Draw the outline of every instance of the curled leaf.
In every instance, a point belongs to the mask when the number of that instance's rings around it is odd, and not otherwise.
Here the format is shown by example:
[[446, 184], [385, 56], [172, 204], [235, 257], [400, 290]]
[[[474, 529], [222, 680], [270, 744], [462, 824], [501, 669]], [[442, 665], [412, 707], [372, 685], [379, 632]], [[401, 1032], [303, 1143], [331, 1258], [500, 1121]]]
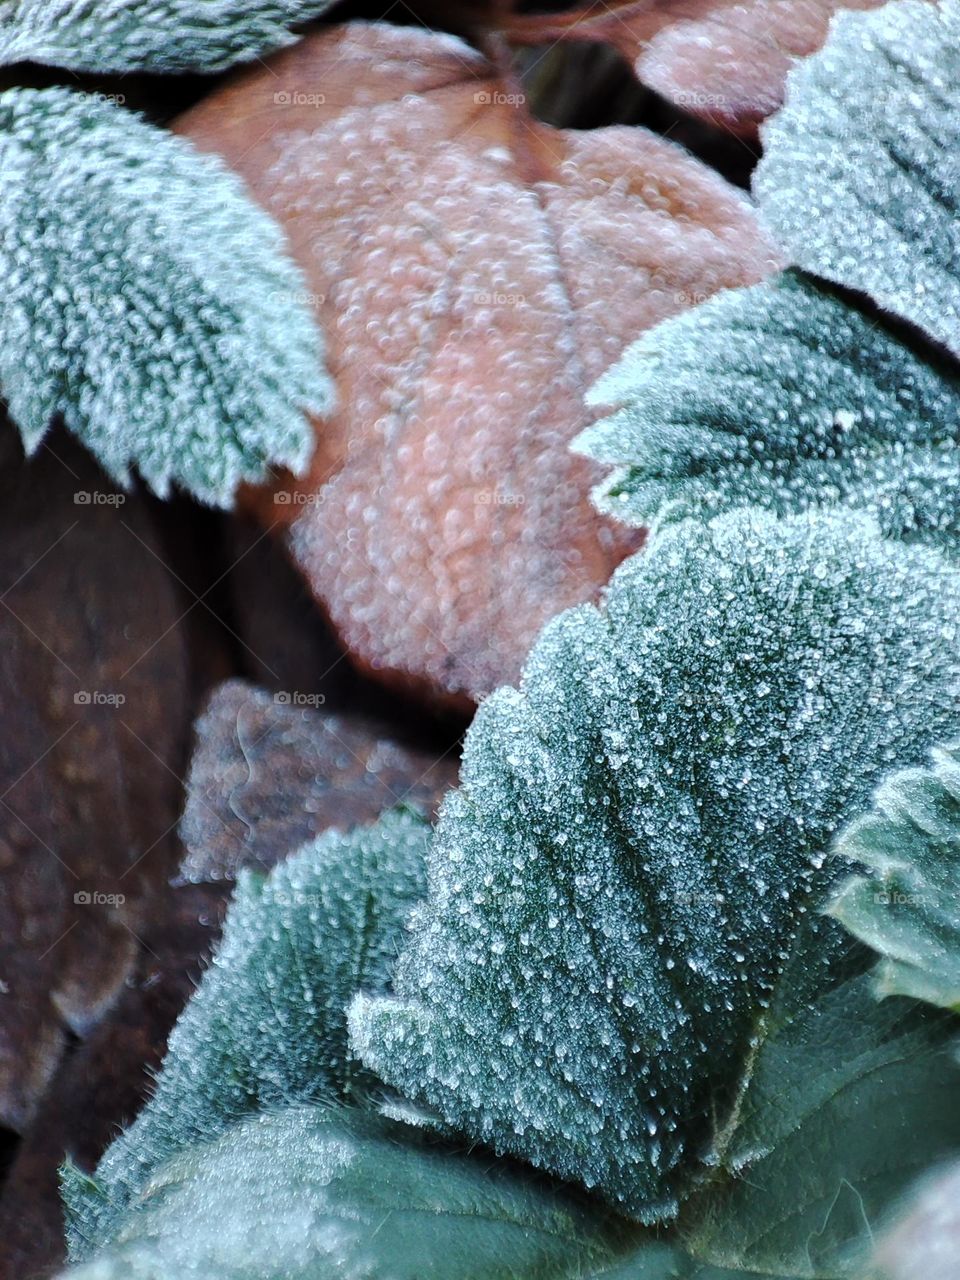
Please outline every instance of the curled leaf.
[[59, 414], [118, 482], [128, 482], [131, 463], [161, 496], [176, 482], [205, 502], [229, 506], [240, 481], [264, 478], [270, 462], [303, 469], [312, 449], [306, 412], [323, 413], [332, 400], [315, 325], [301, 300], [301, 276], [285, 256], [282, 232], [250, 201], [238, 179], [187, 143], [92, 95], [53, 88], [9, 91], [0, 96], [0, 163], [5, 177], [0, 200], [0, 287], [5, 301], [0, 326], [0, 390], [30, 452]]
[[135, 69], [154, 73], [215, 72], [283, 47], [296, 39], [289, 28], [321, 14], [333, 0], [139, 0], [135, 5], [128, 0], [7, 0], [0, 10], [0, 65], [25, 60], [81, 71], [121, 73]]
[[837, 844], [837, 855], [865, 869], [867, 874], [850, 877], [830, 903], [830, 912], [881, 957], [877, 973], [880, 994], [905, 995], [960, 1012], [960, 743], [933, 751], [933, 766], [899, 772], [884, 782], [876, 794], [872, 810], [844, 832]]
[[343, 835], [331, 832], [276, 867], [268, 877], [242, 871], [214, 961], [173, 1032], [152, 1100], [134, 1123], [104, 1154], [94, 1180], [73, 1178], [67, 1184], [73, 1252], [82, 1256], [111, 1237], [117, 1216], [158, 1166], [177, 1152], [213, 1138], [244, 1114], [303, 1100], [347, 1099], [364, 1090], [370, 1080], [347, 1052], [345, 1005], [357, 987], [385, 988], [405, 916], [422, 892], [424, 855], [430, 827], [410, 814], [387, 814], [378, 825]]
[[591, 404], [620, 404], [618, 412], [584, 431], [573, 447], [601, 462], [618, 462], [618, 469], [593, 491], [599, 507], [639, 526], [755, 504], [782, 515], [817, 506], [841, 504], [871, 513], [888, 535], [950, 543], [960, 535], [960, 380], [951, 364], [908, 344], [904, 335], [869, 317], [808, 278], [790, 271], [775, 281], [726, 293], [658, 327], [635, 343], [590, 392]]
[[856, 812], [886, 768], [919, 760], [931, 733], [960, 721], [960, 665], [949, 642], [960, 620], [957, 573], [939, 553], [883, 540], [871, 521], [824, 515], [782, 521], [751, 511], [668, 529], [613, 577], [602, 611], [584, 605], [550, 622], [530, 656], [520, 690], [502, 690], [483, 704], [467, 738], [461, 788], [444, 801], [429, 859], [427, 900], [418, 908], [388, 996], [361, 995], [350, 1006], [352, 1040], [365, 1063], [382, 1078], [468, 1136], [591, 1187], [646, 1222], [671, 1216], [731, 1112], [757, 1030], [783, 971], [793, 933], [824, 888], [824, 859], [836, 829]]
[[765, 154], [755, 176], [755, 189], [763, 218], [796, 265], [836, 283], [868, 294], [879, 306], [916, 326], [960, 356], [960, 176], [955, 148], [944, 143], [960, 130], [960, 3], [956, 0], [901, 0], [869, 14], [839, 14], [824, 49], [798, 65], [789, 78], [786, 105], [764, 132]]

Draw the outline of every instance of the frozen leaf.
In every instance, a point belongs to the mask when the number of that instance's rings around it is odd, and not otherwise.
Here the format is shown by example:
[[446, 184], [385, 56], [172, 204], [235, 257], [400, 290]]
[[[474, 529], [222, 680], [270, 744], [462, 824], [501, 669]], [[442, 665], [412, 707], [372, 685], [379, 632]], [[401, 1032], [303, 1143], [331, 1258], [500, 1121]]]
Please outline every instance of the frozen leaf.
[[685, 111], [714, 121], [737, 132], [749, 134], [782, 103], [785, 80], [794, 62], [819, 48], [826, 37], [830, 18], [839, 9], [871, 9], [884, 0], [652, 0], [628, 0], [620, 3], [593, 5], [567, 13], [524, 17], [508, 22], [507, 32], [514, 40], [541, 44], [564, 40], [604, 41], [617, 49], [632, 65], [639, 80]]
[[0, 158], [4, 179], [0, 202], [0, 287], [5, 301], [0, 326], [0, 389], [30, 453], [44, 437], [52, 419], [60, 414], [115, 479], [126, 484], [131, 463], [161, 496], [176, 482], [205, 502], [229, 505], [240, 481], [263, 478], [271, 461], [303, 469], [313, 447], [305, 412], [324, 412], [331, 400], [315, 326], [302, 300], [300, 274], [286, 259], [281, 231], [248, 197], [237, 178], [193, 147], [96, 96], [53, 87], [0, 94]]
[[123, 73], [134, 69], [154, 73], [215, 72], [290, 44], [296, 39], [289, 29], [322, 13], [333, 0], [139, 0], [134, 4], [129, 0], [5, 0], [0, 7], [0, 65], [28, 60], [78, 71]]
[[424, 854], [431, 829], [421, 820], [399, 811], [349, 835], [327, 834], [276, 867], [268, 876], [242, 871], [215, 959], [174, 1030], [152, 1100], [130, 1128], [111, 1146], [97, 1167], [95, 1182], [75, 1176], [68, 1184], [69, 1234], [80, 1254], [105, 1242], [110, 1236], [117, 1216], [153, 1171], [179, 1151], [216, 1137], [241, 1116], [299, 1101], [347, 1099], [364, 1090], [369, 1078], [347, 1052], [345, 1004], [358, 987], [384, 988], [406, 914], [422, 892]]
[[197, 745], [192, 760], [180, 836], [188, 850], [181, 874], [190, 882], [233, 877], [240, 866], [270, 867], [303, 843], [330, 828], [344, 829], [373, 820], [388, 807], [403, 804], [433, 815], [443, 793], [457, 781], [457, 762], [453, 755], [440, 759], [392, 740], [384, 726], [362, 717], [333, 715], [310, 705], [311, 694], [294, 691], [273, 694], [236, 679], [217, 686], [196, 726]]
[[550, 622], [531, 654], [520, 690], [502, 690], [484, 703], [467, 737], [461, 788], [445, 800], [429, 858], [427, 899], [412, 916], [412, 935], [398, 963], [391, 996], [362, 995], [350, 1006], [352, 1041], [369, 1069], [470, 1137], [591, 1187], [642, 1220], [666, 1219], [702, 1168], [701, 1157], [732, 1114], [753, 1041], [788, 959], [791, 936], [823, 890], [829, 871], [820, 869], [836, 829], [861, 809], [883, 772], [920, 761], [930, 736], [960, 722], [960, 668], [952, 640], [960, 615], [957, 574], [936, 551], [885, 540], [867, 519], [819, 514], [779, 521], [761, 512], [747, 512], [669, 528], [614, 576], [602, 610], [583, 605]]
[[[499, 1167], [488, 1158], [440, 1149], [412, 1131], [356, 1109], [294, 1106], [241, 1121], [212, 1143], [183, 1152], [153, 1173], [100, 1256], [63, 1274], [73, 1280], [311, 1280], [334, 1276], [357, 1280], [584, 1280], [610, 1260], [620, 1232], [596, 1212], [541, 1184], [521, 1170]], [[75, 1170], [67, 1181], [89, 1194]]]
[[786, 105], [765, 132], [765, 155], [756, 173], [755, 188], [763, 216], [796, 265], [836, 283], [868, 294], [880, 307], [917, 326], [956, 355], [960, 355], [960, 163], [956, 148], [946, 143], [960, 131], [960, 2], [903, 0], [869, 14], [840, 14], [823, 50], [798, 66], [789, 79]]
[[675, 146], [638, 128], [562, 132], [536, 122], [483, 58], [453, 38], [387, 26], [354, 24], [318, 34], [213, 94], [180, 121], [181, 132], [225, 157], [285, 228], [327, 332], [343, 408], [321, 431], [308, 484], [284, 483], [259, 501], [261, 518], [289, 521], [292, 550], [354, 659], [380, 677], [464, 701], [517, 677], [525, 653], [543, 622], [562, 608], [594, 597], [634, 540], [595, 516], [586, 495], [596, 470], [568, 453], [569, 440], [586, 422], [582, 391], [622, 351], [626, 338], [722, 287], [759, 280], [774, 263], [745, 198]]
[[599, 461], [620, 465], [594, 492], [599, 507], [639, 526], [755, 504], [782, 514], [822, 505], [842, 504], [871, 512], [889, 535], [950, 543], [960, 535], [960, 382], [952, 365], [908, 343], [906, 335], [868, 317], [810, 279], [789, 271], [777, 281], [726, 293], [662, 325], [639, 340], [590, 392], [591, 404], [620, 404], [618, 412], [583, 432], [573, 446]]
[[141, 494], [117, 495], [92, 459], [66, 433], [56, 432], [29, 462], [24, 461], [15, 430], [4, 421], [0, 441], [0, 682], [3, 710], [0, 767], [0, 1125], [20, 1131], [29, 1124], [72, 1035], [86, 1037], [119, 997], [136, 963], [140, 935], [155, 909], [155, 894], [175, 869], [178, 851], [172, 832], [181, 803], [177, 775], [190, 724], [190, 695], [182, 600], [164, 563], [163, 534]]
[[896, 1225], [879, 1243], [874, 1262], [866, 1280], [955, 1280], [960, 1271], [960, 1165], [954, 1164], [926, 1179], [915, 1200]]
[[933, 766], [902, 771], [884, 782], [876, 794], [872, 811], [853, 824], [838, 841], [837, 854], [867, 871], [848, 879], [830, 904], [830, 911], [855, 935], [879, 954], [878, 985], [880, 995], [906, 995], [956, 1011], [960, 1006], [960, 743], [933, 751]]

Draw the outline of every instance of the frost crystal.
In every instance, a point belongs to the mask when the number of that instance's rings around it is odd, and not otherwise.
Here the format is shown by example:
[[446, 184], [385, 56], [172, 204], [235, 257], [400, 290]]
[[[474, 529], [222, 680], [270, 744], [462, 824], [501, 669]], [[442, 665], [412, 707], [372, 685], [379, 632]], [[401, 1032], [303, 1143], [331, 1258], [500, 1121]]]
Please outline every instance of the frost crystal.
[[351, 1098], [371, 1083], [359, 1065], [349, 1059], [344, 1006], [358, 987], [385, 988], [405, 916], [423, 891], [424, 857], [430, 834], [427, 824], [401, 811], [346, 837], [332, 831], [276, 867], [268, 877], [241, 871], [218, 953], [170, 1037], [168, 1049], [152, 1100], [135, 1122], [106, 1152], [93, 1179], [70, 1175], [66, 1184], [73, 1252], [80, 1257], [107, 1238], [116, 1217], [152, 1171], [174, 1153], [213, 1138], [244, 1114], [300, 1100], [328, 1101]]
[[192, 71], [215, 72], [293, 43], [296, 38], [288, 28], [320, 15], [333, 0], [137, 0], [9, 0], [0, 6], [0, 65], [25, 60], [89, 72], [122, 72], [135, 69], [156, 73]]
[[792, 931], [824, 887], [823, 861], [837, 827], [852, 817], [890, 766], [917, 764], [932, 733], [947, 736], [960, 722], [960, 660], [956, 657], [960, 578], [938, 551], [884, 540], [869, 519], [820, 514], [778, 521], [764, 512], [746, 512], [670, 528], [614, 576], [603, 609], [574, 608], [548, 624], [529, 660], [520, 690], [502, 690], [483, 704], [468, 738], [461, 786], [444, 804], [429, 859], [427, 899], [412, 917], [413, 935], [397, 966], [393, 996], [360, 995], [349, 1010], [354, 1047], [373, 1071], [463, 1133], [597, 1190], [643, 1221], [668, 1217], [730, 1103], [756, 1028], [787, 955]]
[[833, 22], [830, 38], [821, 52], [799, 63], [788, 79], [786, 106], [764, 130], [765, 156], [756, 172], [755, 189], [763, 217], [799, 267], [870, 295], [882, 307], [920, 327], [960, 356], [960, 154], [955, 144], [960, 127], [960, 1], [930, 4], [920, 0], [899, 0], [871, 13], [841, 13]]
[[960, 534], [960, 383], [951, 365], [914, 351], [903, 338], [805, 277], [790, 272], [773, 283], [725, 293], [662, 325], [637, 341], [591, 391], [592, 404], [621, 404], [619, 411], [579, 435], [573, 447], [598, 460], [622, 465], [594, 491], [598, 506], [636, 525], [756, 504], [783, 514], [815, 506], [841, 503], [871, 512], [888, 535], [952, 542]]
[[61, 415], [116, 480], [127, 482], [131, 462], [161, 496], [175, 480], [205, 502], [228, 505], [239, 481], [263, 479], [268, 461], [302, 469], [312, 449], [312, 434], [304, 413], [326, 411], [332, 399], [315, 324], [302, 302], [302, 277], [286, 257], [282, 233], [219, 161], [95, 96], [55, 88], [44, 90], [12, 90], [0, 96], [0, 286], [5, 300], [0, 328], [0, 388], [29, 452], [36, 448], [54, 416]]
[[960, 742], [934, 751], [932, 767], [906, 770], [888, 779], [877, 792], [872, 811], [853, 824], [838, 841], [837, 854], [870, 874], [851, 877], [838, 892], [828, 908], [853, 933], [881, 955], [877, 984], [881, 995], [904, 995], [958, 1011], [960, 1002]]

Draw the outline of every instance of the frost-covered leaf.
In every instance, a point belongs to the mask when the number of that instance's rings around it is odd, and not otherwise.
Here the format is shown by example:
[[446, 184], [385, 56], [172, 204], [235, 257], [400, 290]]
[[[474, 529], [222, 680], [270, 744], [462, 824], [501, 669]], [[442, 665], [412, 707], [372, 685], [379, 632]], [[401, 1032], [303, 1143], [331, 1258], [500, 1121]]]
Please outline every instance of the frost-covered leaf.
[[633, 67], [639, 80], [685, 111], [741, 133], [752, 134], [760, 122], [781, 105], [786, 77], [794, 62], [818, 49], [826, 36], [830, 17], [839, 9], [866, 9], [876, 7], [881, 0], [628, 0], [599, 5], [593, 3], [566, 13], [519, 17], [507, 23], [507, 36], [524, 43], [547, 44], [563, 40], [603, 41], [615, 47]]
[[838, 841], [837, 854], [864, 869], [867, 874], [850, 877], [830, 903], [830, 911], [854, 934], [879, 954], [878, 985], [881, 995], [901, 994], [960, 1011], [960, 743], [934, 750], [932, 766], [899, 772], [884, 782], [877, 792], [872, 811], [853, 823]]
[[662, 325], [635, 343], [589, 394], [593, 405], [620, 404], [618, 412], [580, 434], [573, 446], [599, 461], [620, 465], [594, 492], [599, 507], [634, 525], [708, 514], [753, 504], [783, 514], [821, 505], [843, 504], [871, 512], [889, 535], [951, 542], [960, 532], [960, 381], [953, 366], [907, 344], [906, 335], [868, 317], [807, 277], [789, 271], [776, 281], [726, 293]]
[[334, 0], [136, 0], [5, 0], [0, 7], [0, 65], [27, 60], [79, 71], [123, 73], [134, 69], [154, 73], [215, 72], [290, 44], [296, 39], [289, 29], [322, 13]]
[[762, 215], [796, 265], [832, 281], [867, 294], [883, 308], [917, 326], [960, 356], [960, 158], [953, 142], [960, 131], [960, 3], [956, 0], [897, 0], [872, 14], [840, 14], [822, 51], [799, 65], [789, 78], [786, 105], [765, 131], [765, 153], [754, 183]]
[[294, 849], [330, 828], [345, 829], [374, 819], [386, 809], [399, 803], [432, 815], [445, 791], [457, 783], [457, 763], [453, 754], [439, 758], [397, 742], [387, 726], [361, 716], [335, 715], [296, 702], [297, 692], [271, 693], [237, 679], [217, 685], [195, 727], [196, 745], [190, 767], [184, 813], [179, 833], [187, 851], [180, 875], [191, 882], [233, 878], [241, 865], [268, 869]]
[[[296, 1106], [243, 1120], [213, 1142], [178, 1155], [153, 1173], [99, 1256], [62, 1274], [74, 1280], [321, 1280], [584, 1280], [610, 1261], [623, 1233], [593, 1207], [579, 1205], [517, 1169], [500, 1167], [488, 1158], [438, 1148], [409, 1129], [355, 1109]], [[68, 1186], [82, 1177], [71, 1171]]]
[[284, 226], [328, 333], [343, 409], [320, 431], [310, 480], [301, 487], [286, 482], [260, 502], [261, 518], [290, 521], [293, 552], [354, 658], [375, 675], [445, 696], [474, 699], [516, 676], [541, 624], [566, 606], [594, 597], [635, 539], [595, 516], [586, 494], [599, 471], [568, 455], [568, 441], [589, 420], [581, 407], [582, 393], [638, 332], [719, 288], [759, 280], [775, 265], [749, 205], [738, 192], [678, 148], [638, 128], [557, 131], [535, 121], [482, 57], [457, 40], [407, 28], [354, 24], [320, 33], [209, 96], [177, 126], [204, 148], [221, 153]]
[[155, 1168], [177, 1152], [215, 1137], [240, 1116], [301, 1100], [348, 1099], [364, 1089], [370, 1080], [346, 1050], [345, 1004], [358, 987], [384, 988], [406, 914], [422, 892], [424, 856], [430, 828], [415, 816], [399, 811], [386, 815], [378, 825], [345, 835], [329, 833], [276, 867], [268, 877], [242, 871], [217, 955], [172, 1034], [152, 1100], [130, 1128], [108, 1149], [97, 1168], [95, 1182], [76, 1176], [68, 1182], [70, 1233], [78, 1252], [102, 1243], [110, 1236], [115, 1218]]
[[324, 412], [330, 400], [318, 333], [304, 303], [300, 275], [285, 256], [282, 234], [272, 220], [252, 203], [237, 178], [193, 147], [96, 96], [54, 87], [46, 90], [10, 90], [0, 96], [0, 286], [4, 302], [0, 325], [0, 390], [30, 452], [35, 449], [58, 414], [116, 479], [126, 483], [131, 463], [161, 496], [176, 482], [206, 502], [229, 505], [240, 481], [264, 478], [269, 461], [303, 469], [313, 447], [306, 412]]
[[955, 1280], [960, 1273], [960, 1165], [955, 1163], [926, 1179], [916, 1196], [914, 1202], [879, 1243], [872, 1268], [864, 1280]]
[[462, 787], [444, 802], [430, 857], [427, 901], [413, 914], [414, 931], [397, 967], [392, 997], [360, 996], [350, 1008], [352, 1041], [370, 1069], [468, 1135], [591, 1187], [643, 1220], [670, 1217], [713, 1140], [710, 1115], [727, 1124], [757, 1030], [788, 957], [791, 936], [830, 874], [820, 869], [837, 827], [861, 809], [884, 771], [921, 760], [930, 736], [960, 722], [960, 676], [955, 641], [960, 612], [957, 574], [937, 552], [884, 540], [869, 520], [834, 515], [784, 520], [751, 511], [669, 529], [614, 576], [603, 610], [580, 606], [549, 623], [532, 654], [520, 690], [503, 690], [484, 703], [467, 738]]

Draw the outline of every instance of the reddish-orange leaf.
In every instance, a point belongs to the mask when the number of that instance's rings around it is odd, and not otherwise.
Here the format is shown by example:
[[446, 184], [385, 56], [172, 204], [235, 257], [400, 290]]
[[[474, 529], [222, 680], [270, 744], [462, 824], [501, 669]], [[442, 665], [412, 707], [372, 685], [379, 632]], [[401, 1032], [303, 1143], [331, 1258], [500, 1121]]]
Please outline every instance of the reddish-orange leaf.
[[260, 516], [287, 524], [294, 555], [356, 661], [396, 683], [465, 703], [515, 677], [542, 622], [565, 607], [594, 597], [634, 541], [594, 513], [587, 496], [596, 471], [567, 451], [570, 439], [585, 423], [583, 391], [640, 331], [722, 287], [758, 280], [776, 265], [743, 196], [681, 150], [638, 128], [559, 132], [531, 119], [515, 87], [497, 78], [488, 62], [455, 38], [381, 25], [354, 24], [321, 33], [238, 78], [182, 118], [179, 128], [204, 148], [221, 153], [284, 226], [327, 334], [341, 406], [334, 419], [318, 425], [318, 447], [309, 481], [257, 498]]
[[616, 47], [634, 68], [638, 79], [687, 112], [715, 121], [745, 135], [755, 133], [757, 124], [781, 106], [787, 73], [796, 58], [809, 55], [823, 44], [831, 15], [839, 9], [870, 9], [885, 0], [629, 0], [621, 4], [596, 1], [566, 13], [507, 20], [506, 33], [514, 42], [539, 44], [571, 39], [606, 42]]

